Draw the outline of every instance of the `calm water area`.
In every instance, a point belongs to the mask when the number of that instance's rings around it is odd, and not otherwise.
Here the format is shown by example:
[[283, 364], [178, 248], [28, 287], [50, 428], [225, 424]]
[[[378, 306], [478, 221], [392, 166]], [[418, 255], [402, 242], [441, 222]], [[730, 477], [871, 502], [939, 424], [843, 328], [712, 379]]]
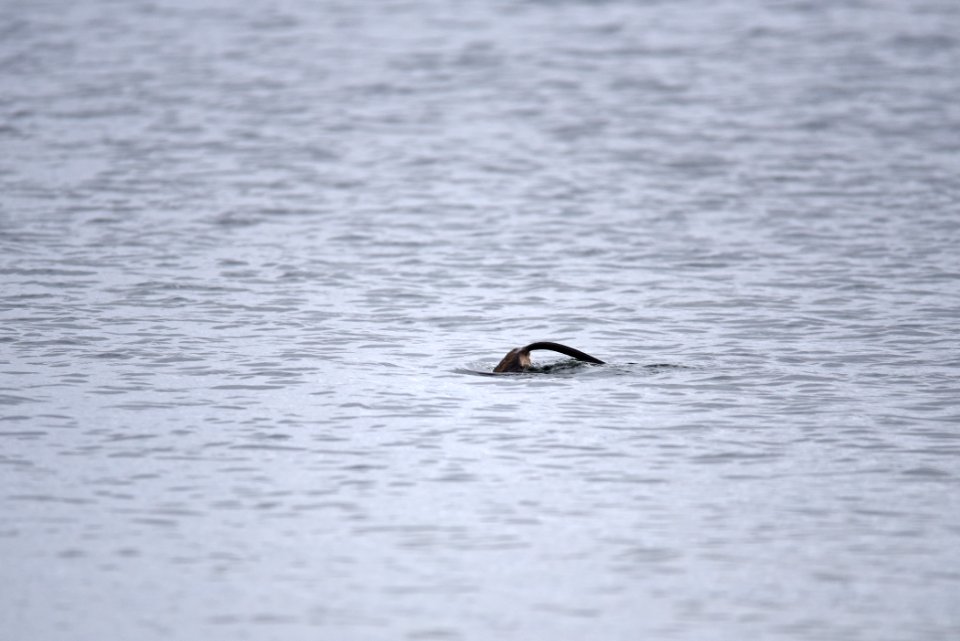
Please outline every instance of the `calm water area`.
[[[954, 0], [893, 1], [280, 0], [0, 0], [0, 637], [20, 641], [168, 640], [505, 641], [900, 641], [960, 639], [960, 5]], [[539, 340], [566, 343], [608, 363], [484, 377], [509, 349]]]

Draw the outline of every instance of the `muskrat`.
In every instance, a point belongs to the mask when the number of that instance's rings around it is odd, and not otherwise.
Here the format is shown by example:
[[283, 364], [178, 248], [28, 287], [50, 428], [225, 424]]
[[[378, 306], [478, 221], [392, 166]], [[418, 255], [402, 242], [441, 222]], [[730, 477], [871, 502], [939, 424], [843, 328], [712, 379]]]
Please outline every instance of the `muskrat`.
[[573, 348], [553, 342], [535, 342], [524, 347], [511, 350], [494, 369], [493, 373], [513, 373], [526, 371], [531, 365], [530, 352], [534, 350], [551, 350], [582, 361], [595, 364], [605, 364], [603, 361]]

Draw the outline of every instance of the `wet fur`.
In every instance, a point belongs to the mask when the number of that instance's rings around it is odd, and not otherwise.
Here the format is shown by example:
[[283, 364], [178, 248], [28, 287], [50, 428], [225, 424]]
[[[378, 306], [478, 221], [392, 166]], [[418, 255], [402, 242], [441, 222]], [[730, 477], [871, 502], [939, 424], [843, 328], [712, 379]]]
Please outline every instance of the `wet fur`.
[[515, 348], [508, 353], [493, 370], [494, 373], [514, 373], [526, 371], [531, 365], [530, 352], [536, 350], [551, 350], [582, 361], [595, 364], [605, 364], [603, 361], [573, 348], [557, 343], [540, 341], [530, 344], [522, 348]]

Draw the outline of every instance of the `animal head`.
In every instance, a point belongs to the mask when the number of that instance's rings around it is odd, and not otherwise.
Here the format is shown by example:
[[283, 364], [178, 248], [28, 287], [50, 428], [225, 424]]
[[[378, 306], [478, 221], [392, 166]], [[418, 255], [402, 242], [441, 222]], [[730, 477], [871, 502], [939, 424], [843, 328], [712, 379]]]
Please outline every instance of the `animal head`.
[[531, 360], [529, 351], [523, 348], [515, 348], [508, 353], [493, 370], [495, 373], [522, 372], [531, 365]]

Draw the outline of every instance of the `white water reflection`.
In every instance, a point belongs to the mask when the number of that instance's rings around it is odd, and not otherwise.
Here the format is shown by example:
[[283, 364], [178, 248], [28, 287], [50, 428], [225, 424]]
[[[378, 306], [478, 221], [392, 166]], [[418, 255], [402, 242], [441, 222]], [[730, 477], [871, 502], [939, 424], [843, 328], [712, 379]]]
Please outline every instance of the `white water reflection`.
[[[960, 294], [957, 269], [958, 13], [951, 4], [683, 3], [274, 3], [89, 3], [11, 7], [0, 43], [0, 411], [1, 622], [16, 639], [192, 638], [627, 639], [942, 639], [958, 635], [958, 558], [956, 344]], [[528, 376], [482, 377], [511, 348], [537, 340], [563, 341], [609, 363]]]

